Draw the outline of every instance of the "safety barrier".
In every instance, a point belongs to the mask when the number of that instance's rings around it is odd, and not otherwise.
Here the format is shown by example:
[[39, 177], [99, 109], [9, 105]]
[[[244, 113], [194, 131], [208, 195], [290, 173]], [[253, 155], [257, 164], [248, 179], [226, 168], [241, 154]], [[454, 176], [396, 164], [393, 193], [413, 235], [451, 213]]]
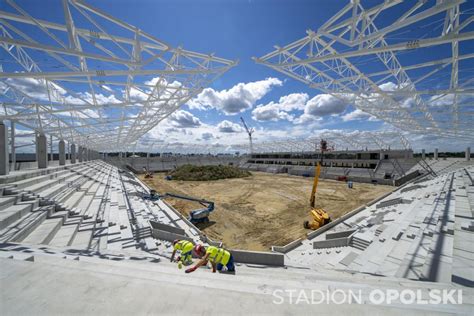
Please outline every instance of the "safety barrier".
[[348, 246], [350, 243], [351, 238], [349, 237], [344, 237], [340, 238], [335, 238], [326, 240], [318, 241], [313, 242], [313, 249], [326, 248], [339, 247]]
[[149, 221], [152, 228], [152, 229], [156, 229], [165, 231], [173, 233], [180, 235], [185, 235], [185, 230], [181, 228], [168, 225], [151, 220]]
[[179, 240], [187, 240], [193, 242], [193, 239], [187, 236], [174, 233], [158, 229], [152, 229], [152, 235], [154, 238], [169, 241], [171, 242], [178, 239]]
[[291, 242], [284, 246], [272, 246], [271, 249], [272, 251], [282, 253], [286, 253], [296, 248], [302, 244], [302, 239], [300, 238]]
[[254, 264], [274, 266], [284, 266], [284, 255], [279, 253], [263, 252], [252, 251], [238, 250], [230, 250], [235, 262], [240, 263]]

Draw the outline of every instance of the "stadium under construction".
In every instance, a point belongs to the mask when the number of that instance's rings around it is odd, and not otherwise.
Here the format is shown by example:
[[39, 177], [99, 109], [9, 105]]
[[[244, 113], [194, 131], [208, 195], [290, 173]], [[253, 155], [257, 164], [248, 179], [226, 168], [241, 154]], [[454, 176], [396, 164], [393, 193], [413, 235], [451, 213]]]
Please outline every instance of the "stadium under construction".
[[[47, 5], [61, 8], [62, 20], [38, 17], [21, 1], [7, 0], [0, 8], [0, 280], [0, 311], [2, 315], [41, 314], [310, 314], [473, 314], [474, 307], [474, 161], [471, 149], [474, 143], [472, 50], [474, 37], [473, 6], [467, 1], [345, 1], [336, 14], [302, 38], [254, 60], [257, 65], [339, 99], [382, 122], [387, 129], [371, 131], [325, 130], [309, 137], [258, 140], [259, 129], [250, 129], [242, 118], [242, 131], [249, 142], [205, 145], [167, 141], [164, 133], [161, 141], [150, 139], [149, 132], [237, 65], [238, 61], [176, 47], [82, 0], [47, 1]], [[208, 265], [185, 271], [173, 260], [177, 239], [230, 254], [236, 269], [211, 273]], [[173, 171], [186, 166], [227, 166], [251, 173], [238, 178], [204, 181], [173, 180]], [[462, 142], [462, 156], [453, 156], [411, 140], [418, 135]], [[429, 18], [440, 19], [436, 34], [409, 41], [388, 36], [426, 25]], [[322, 205], [331, 218], [310, 229], [303, 222], [314, 207]], [[422, 83], [448, 70], [448, 82], [429, 89]], [[425, 52], [425, 60], [415, 64], [404, 56], [418, 50]], [[377, 65], [368, 72], [358, 66], [369, 61]], [[190, 211], [188, 203], [198, 203], [201, 209]], [[44, 60], [54, 60], [62, 66], [54, 68]], [[203, 255], [197, 247], [193, 252], [194, 260]], [[433, 105], [448, 95], [451, 102]], [[395, 84], [393, 88], [380, 87], [387, 81]], [[447, 54], [429, 54], [442, 48]], [[391, 18], [391, 24], [378, 21]]]

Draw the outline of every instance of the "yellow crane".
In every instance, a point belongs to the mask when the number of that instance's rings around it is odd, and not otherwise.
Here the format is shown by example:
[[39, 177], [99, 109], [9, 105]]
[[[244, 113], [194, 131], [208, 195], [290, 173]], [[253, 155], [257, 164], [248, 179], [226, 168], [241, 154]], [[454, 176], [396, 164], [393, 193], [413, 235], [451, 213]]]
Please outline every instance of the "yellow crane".
[[304, 228], [309, 229], [315, 230], [331, 221], [329, 214], [325, 210], [321, 208], [315, 208], [315, 197], [317, 189], [321, 168], [321, 164], [323, 159], [323, 153], [327, 148], [327, 142], [321, 139], [321, 163], [318, 162], [315, 169], [315, 175], [311, 194], [310, 199], [310, 204], [311, 208], [310, 214], [312, 218], [312, 222], [304, 221]]

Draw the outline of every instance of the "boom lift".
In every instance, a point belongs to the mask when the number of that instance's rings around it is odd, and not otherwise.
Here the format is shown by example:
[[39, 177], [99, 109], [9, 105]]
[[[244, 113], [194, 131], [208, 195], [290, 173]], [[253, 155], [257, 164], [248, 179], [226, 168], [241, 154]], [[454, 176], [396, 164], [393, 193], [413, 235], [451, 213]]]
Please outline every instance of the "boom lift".
[[171, 193], [167, 193], [162, 197], [171, 197], [190, 201], [194, 201], [199, 203], [204, 206], [208, 206], [205, 208], [193, 210], [189, 213], [189, 217], [188, 219], [191, 223], [195, 224], [200, 223], [209, 223], [209, 217], [210, 213], [214, 210], [214, 202], [192, 197], [186, 196]]
[[312, 222], [304, 221], [304, 228], [309, 229], [315, 230], [325, 225], [331, 221], [329, 214], [325, 210], [321, 208], [315, 208], [315, 196], [317, 188], [322, 164], [323, 160], [323, 154], [327, 149], [327, 143], [325, 140], [321, 140], [320, 146], [321, 148], [321, 160], [317, 164], [315, 171], [315, 175], [311, 194], [310, 199], [310, 204], [311, 208], [310, 214], [312, 217]]
[[194, 224], [201, 223], [209, 223], [209, 215], [214, 209], [214, 202], [192, 197], [170, 193], [165, 193], [164, 195], [160, 195], [154, 190], [150, 190], [150, 194], [146, 195], [143, 195], [143, 198], [154, 201], [168, 197], [180, 199], [197, 202], [206, 207], [201, 209], [192, 210], [189, 214], [188, 220]]

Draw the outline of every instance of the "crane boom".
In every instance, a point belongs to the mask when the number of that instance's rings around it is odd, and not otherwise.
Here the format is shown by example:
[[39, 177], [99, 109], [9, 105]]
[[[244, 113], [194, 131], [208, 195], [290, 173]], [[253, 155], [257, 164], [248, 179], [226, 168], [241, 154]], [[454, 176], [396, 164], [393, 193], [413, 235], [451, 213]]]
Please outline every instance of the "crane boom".
[[253, 149], [252, 134], [254, 131], [254, 129], [252, 128], [249, 129], [243, 118], [244, 117], [240, 117], [241, 120], [248, 134], [249, 140], [250, 154], [254, 153], [253, 152]]
[[251, 132], [247, 126], [243, 118], [244, 117], [240, 117], [241, 120], [246, 130], [249, 135], [251, 134]]
[[313, 209], [315, 206], [315, 196], [318, 184], [320, 173], [320, 171], [321, 167], [319, 161], [315, 170], [315, 175], [312, 190], [310, 198], [310, 205]]

